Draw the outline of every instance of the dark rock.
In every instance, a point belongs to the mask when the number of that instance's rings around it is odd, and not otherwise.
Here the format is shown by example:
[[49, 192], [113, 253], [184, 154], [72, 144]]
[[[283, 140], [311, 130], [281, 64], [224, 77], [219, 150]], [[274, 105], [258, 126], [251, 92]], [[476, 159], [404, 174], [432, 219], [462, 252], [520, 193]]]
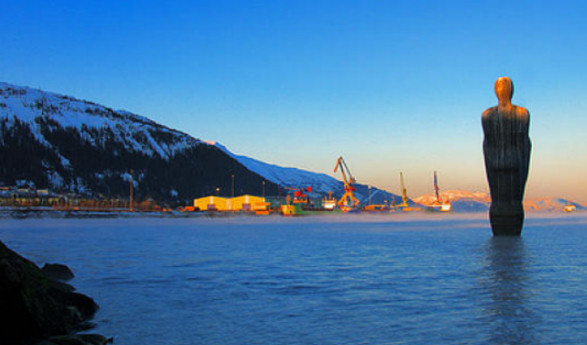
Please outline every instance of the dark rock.
[[97, 334], [81, 334], [77, 336], [84, 340], [87, 344], [92, 345], [102, 345], [110, 343], [113, 343], [113, 338], [107, 338], [101, 335]]
[[93, 299], [85, 295], [78, 293], [73, 292], [66, 296], [68, 304], [75, 306], [82, 316], [84, 320], [90, 319], [94, 315], [97, 310], [97, 305]]
[[83, 326], [86, 320], [92, 317], [98, 309], [98, 305], [89, 297], [73, 292], [73, 287], [67, 284], [52, 280], [32, 262], [24, 258], [8, 248], [0, 241], [0, 319], [5, 320], [0, 323], [0, 344], [21, 343], [25, 340], [41, 339], [51, 335], [69, 334]]
[[74, 335], [54, 336], [47, 339], [40, 343], [35, 344], [37, 345], [103, 345], [114, 342], [112, 338], [108, 339], [102, 335], [94, 334], [80, 334], [78, 335]]
[[484, 111], [482, 115], [482, 124], [485, 137], [483, 144], [486, 172], [491, 194], [492, 201], [489, 214], [493, 234], [497, 236], [505, 235], [519, 236], [522, 230], [524, 218], [524, 213], [522, 202], [528, 175], [531, 146], [530, 139], [528, 135], [530, 116], [527, 109], [512, 104], [513, 84], [508, 77], [500, 77], [495, 83], [495, 92], [499, 101], [498, 105]]
[[74, 335], [66, 335], [64, 336], [58, 336], [50, 337], [50, 338], [46, 340], [52, 344], [59, 345], [86, 345], [88, 344], [81, 339]]
[[60, 264], [51, 264], [47, 263], [42, 267], [42, 271], [50, 278], [55, 280], [66, 281], [70, 280], [74, 278], [74, 274], [68, 266]]

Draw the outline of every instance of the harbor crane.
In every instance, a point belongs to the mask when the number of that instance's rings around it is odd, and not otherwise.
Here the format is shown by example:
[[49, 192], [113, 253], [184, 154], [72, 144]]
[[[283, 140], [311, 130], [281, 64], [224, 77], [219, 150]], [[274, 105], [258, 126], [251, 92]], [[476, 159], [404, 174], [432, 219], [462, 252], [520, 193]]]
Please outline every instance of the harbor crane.
[[406, 208], [408, 207], [407, 200], [408, 202], [407, 190], [405, 186], [403, 174], [404, 173], [400, 172], [400, 177], [402, 196], [402, 203], [396, 206], [402, 208]]
[[405, 186], [403, 174], [404, 173], [400, 172], [400, 178], [402, 193], [402, 203], [396, 206], [398, 208], [402, 210], [403, 211], [418, 211], [421, 209], [418, 207], [414, 206], [410, 206], [408, 205], [408, 201], [407, 190]]
[[339, 168], [341, 172], [344, 184], [344, 188], [345, 192], [343, 196], [339, 200], [337, 203], [343, 212], [346, 212], [358, 207], [360, 203], [358, 199], [354, 196], [354, 192], [357, 188], [352, 185], [357, 182], [352, 175], [347, 165], [342, 156], [337, 159], [337, 161], [334, 170], [335, 174]]
[[436, 199], [435, 206], [440, 207], [440, 211], [444, 212], [448, 212], [451, 211], [452, 207], [448, 199], [446, 202], [442, 199], [441, 200], [438, 183], [437, 173], [438, 172], [434, 171], [434, 188]]

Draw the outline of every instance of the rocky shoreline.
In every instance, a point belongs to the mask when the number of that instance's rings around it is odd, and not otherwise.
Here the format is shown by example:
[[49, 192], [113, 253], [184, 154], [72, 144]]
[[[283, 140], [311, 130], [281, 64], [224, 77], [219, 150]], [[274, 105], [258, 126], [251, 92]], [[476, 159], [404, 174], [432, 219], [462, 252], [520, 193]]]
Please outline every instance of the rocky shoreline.
[[42, 269], [33, 263], [7, 247], [0, 240], [0, 319], [6, 320], [0, 323], [0, 344], [17, 345], [103, 345], [114, 341], [98, 334], [76, 334], [76, 332], [91, 329], [94, 325], [89, 322], [100, 307], [92, 298], [76, 292], [74, 287], [64, 282], [74, 277], [67, 266], [56, 264], [46, 264]]

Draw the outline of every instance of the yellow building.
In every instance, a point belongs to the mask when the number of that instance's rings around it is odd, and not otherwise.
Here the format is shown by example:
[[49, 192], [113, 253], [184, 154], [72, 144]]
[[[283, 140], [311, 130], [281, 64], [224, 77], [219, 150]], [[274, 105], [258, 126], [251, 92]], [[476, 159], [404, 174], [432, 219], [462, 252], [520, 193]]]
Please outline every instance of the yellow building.
[[269, 203], [265, 202], [265, 198], [249, 195], [243, 195], [232, 198], [226, 198], [215, 196], [208, 196], [196, 199], [194, 199], [194, 207], [197, 207], [201, 211], [215, 210], [216, 211], [241, 211], [250, 212], [267, 211], [269, 208]]
[[263, 211], [268, 209], [269, 204], [265, 202], [265, 198], [249, 195], [243, 195], [241, 196], [232, 198], [232, 204], [233, 210], [238, 211]]
[[201, 211], [230, 211], [230, 204], [229, 199], [221, 197], [215, 196], [206, 196], [198, 199], [194, 199], [194, 207], [198, 208]]

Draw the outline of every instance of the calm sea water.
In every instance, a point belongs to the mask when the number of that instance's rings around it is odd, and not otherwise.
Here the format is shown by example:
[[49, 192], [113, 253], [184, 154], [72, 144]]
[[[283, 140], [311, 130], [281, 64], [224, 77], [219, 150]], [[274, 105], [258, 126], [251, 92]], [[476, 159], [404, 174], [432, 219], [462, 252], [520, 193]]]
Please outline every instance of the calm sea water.
[[71, 283], [81, 292], [93, 297], [102, 306], [95, 319], [97, 327], [92, 331], [114, 337], [117, 344], [463, 344], [587, 344], [587, 216], [527, 219], [522, 238], [493, 238], [485, 216], [412, 220], [399, 217], [354, 217], [337, 218], [133, 219], [0, 220], [0, 240], [38, 264], [57, 262], [69, 265], [77, 275]]

